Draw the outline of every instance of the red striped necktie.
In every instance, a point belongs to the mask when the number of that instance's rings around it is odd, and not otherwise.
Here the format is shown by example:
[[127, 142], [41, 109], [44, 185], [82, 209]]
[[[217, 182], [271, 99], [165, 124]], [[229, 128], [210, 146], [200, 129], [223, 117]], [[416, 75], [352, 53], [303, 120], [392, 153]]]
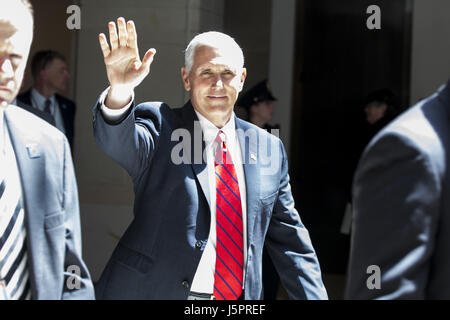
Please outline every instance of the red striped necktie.
[[215, 155], [216, 193], [216, 231], [217, 235], [214, 289], [214, 295], [217, 300], [236, 300], [242, 295], [243, 267], [244, 258], [243, 255], [243, 231], [242, 208], [238, 181], [236, 171], [229, 152], [228, 152], [225, 141], [225, 134], [220, 130], [215, 140], [217, 144]]

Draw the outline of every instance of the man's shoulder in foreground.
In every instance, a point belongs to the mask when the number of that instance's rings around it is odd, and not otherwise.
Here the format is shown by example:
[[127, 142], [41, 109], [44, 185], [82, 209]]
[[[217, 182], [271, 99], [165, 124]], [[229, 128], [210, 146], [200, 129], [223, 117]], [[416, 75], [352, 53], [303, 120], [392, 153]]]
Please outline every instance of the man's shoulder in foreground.
[[19, 130], [23, 138], [30, 138], [30, 140], [40, 142], [45, 145], [55, 143], [60, 144], [67, 139], [63, 133], [47, 122], [34, 114], [27, 111], [26, 110], [14, 105], [9, 105], [5, 113], [7, 120], [13, 122], [11, 123], [16, 130], [12, 134], [20, 134], [16, 131]]

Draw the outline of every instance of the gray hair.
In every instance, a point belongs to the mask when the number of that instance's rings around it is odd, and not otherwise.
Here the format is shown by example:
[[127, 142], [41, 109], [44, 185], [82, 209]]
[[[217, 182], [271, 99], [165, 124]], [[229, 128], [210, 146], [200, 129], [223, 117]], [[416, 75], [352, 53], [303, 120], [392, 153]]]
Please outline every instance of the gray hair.
[[185, 51], [185, 67], [187, 72], [191, 72], [190, 71], [193, 65], [194, 60], [194, 56], [197, 48], [203, 46], [207, 46], [218, 49], [225, 52], [226, 54], [231, 56], [238, 66], [239, 65], [242, 69], [244, 65], [244, 56], [243, 52], [241, 48], [236, 42], [233, 38], [223, 33], [214, 31], [209, 32], [201, 33], [193, 38], [187, 47]]

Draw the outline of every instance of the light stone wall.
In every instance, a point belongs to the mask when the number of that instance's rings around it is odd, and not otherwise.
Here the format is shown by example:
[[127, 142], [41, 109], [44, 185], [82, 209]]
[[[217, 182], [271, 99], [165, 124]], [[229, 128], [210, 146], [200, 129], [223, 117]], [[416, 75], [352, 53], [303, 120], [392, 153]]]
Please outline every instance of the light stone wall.
[[411, 96], [410, 101], [411, 105], [432, 94], [443, 84], [450, 78], [450, 1], [446, 0], [435, 0], [431, 1], [421, 0], [415, 0], [413, 4], [412, 48], [411, 79]]

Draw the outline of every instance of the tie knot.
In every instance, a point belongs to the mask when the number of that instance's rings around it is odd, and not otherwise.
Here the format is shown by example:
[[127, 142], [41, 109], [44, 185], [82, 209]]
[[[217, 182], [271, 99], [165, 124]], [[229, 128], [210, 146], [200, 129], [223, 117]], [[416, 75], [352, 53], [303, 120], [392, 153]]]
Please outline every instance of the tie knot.
[[221, 129], [218, 133], [215, 141], [219, 144], [224, 143], [226, 139], [225, 133], [224, 133]]

